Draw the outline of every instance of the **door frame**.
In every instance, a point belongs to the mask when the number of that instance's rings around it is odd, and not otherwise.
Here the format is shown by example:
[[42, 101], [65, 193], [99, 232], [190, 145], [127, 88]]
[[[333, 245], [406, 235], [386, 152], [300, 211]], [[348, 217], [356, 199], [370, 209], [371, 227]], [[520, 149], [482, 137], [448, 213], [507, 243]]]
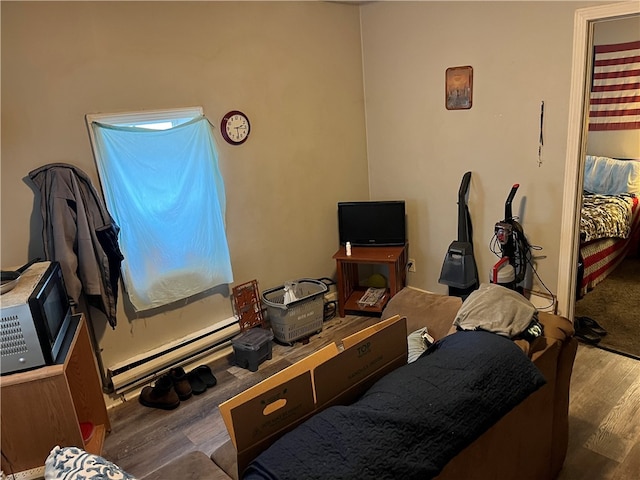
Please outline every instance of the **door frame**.
[[558, 313], [573, 320], [575, 305], [579, 243], [579, 226], [584, 164], [584, 154], [586, 150], [586, 134], [588, 123], [589, 76], [592, 66], [593, 28], [597, 21], [623, 18], [640, 13], [640, 2], [630, 1], [584, 8], [576, 10], [574, 18], [574, 31], [568, 131], [563, 196], [563, 205], [558, 270]]

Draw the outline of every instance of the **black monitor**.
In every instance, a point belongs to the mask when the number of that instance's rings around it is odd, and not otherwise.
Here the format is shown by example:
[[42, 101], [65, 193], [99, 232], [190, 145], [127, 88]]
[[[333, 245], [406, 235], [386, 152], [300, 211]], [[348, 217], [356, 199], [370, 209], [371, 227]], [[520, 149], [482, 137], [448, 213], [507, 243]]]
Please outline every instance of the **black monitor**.
[[391, 246], [404, 245], [406, 241], [405, 201], [394, 200], [396, 201], [376, 201], [338, 202], [338, 216], [339, 238], [340, 244], [345, 245], [348, 241], [354, 246]]

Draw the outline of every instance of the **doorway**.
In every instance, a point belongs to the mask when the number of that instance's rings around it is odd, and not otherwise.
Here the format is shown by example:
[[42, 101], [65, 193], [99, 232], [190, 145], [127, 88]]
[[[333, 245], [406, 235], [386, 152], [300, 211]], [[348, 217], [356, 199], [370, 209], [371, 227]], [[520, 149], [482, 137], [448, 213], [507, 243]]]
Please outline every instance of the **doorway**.
[[589, 84], [592, 61], [591, 54], [593, 43], [594, 26], [599, 21], [621, 19], [640, 14], [640, 5], [636, 2], [628, 2], [580, 9], [576, 11], [574, 26], [574, 36], [568, 134], [563, 203], [563, 210], [558, 271], [559, 313], [571, 319], [574, 319], [578, 260], [579, 232], [579, 220], [583, 181], [584, 158], [587, 151], [587, 119]]

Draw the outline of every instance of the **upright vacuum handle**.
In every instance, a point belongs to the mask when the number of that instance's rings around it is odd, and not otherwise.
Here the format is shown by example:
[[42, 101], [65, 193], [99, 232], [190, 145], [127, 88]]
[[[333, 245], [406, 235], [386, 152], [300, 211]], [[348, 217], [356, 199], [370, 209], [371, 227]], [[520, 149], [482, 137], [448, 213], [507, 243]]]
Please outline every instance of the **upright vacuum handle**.
[[512, 211], [512, 202], [519, 187], [519, 184], [514, 184], [509, 194], [505, 203], [505, 217], [504, 221], [507, 222], [513, 218]]
[[471, 178], [472, 172], [469, 171], [464, 174], [460, 187], [459, 192], [459, 203], [466, 203], [466, 195], [468, 191]]
[[469, 187], [472, 173], [469, 171], [464, 174], [459, 190], [458, 207], [458, 241], [472, 243], [472, 231], [470, 217], [466, 202], [466, 197]]

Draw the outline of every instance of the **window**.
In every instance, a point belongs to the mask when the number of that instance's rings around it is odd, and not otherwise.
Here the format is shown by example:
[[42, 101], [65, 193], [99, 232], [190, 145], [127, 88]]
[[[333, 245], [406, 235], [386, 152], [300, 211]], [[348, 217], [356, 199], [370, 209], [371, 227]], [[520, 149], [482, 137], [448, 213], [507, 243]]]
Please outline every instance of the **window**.
[[120, 228], [119, 242], [123, 253], [122, 274], [125, 289], [135, 309], [141, 311], [172, 303], [233, 280], [224, 223], [225, 207], [224, 184], [218, 166], [216, 149], [210, 125], [199, 108], [86, 116], [102, 189], [108, 209]]

